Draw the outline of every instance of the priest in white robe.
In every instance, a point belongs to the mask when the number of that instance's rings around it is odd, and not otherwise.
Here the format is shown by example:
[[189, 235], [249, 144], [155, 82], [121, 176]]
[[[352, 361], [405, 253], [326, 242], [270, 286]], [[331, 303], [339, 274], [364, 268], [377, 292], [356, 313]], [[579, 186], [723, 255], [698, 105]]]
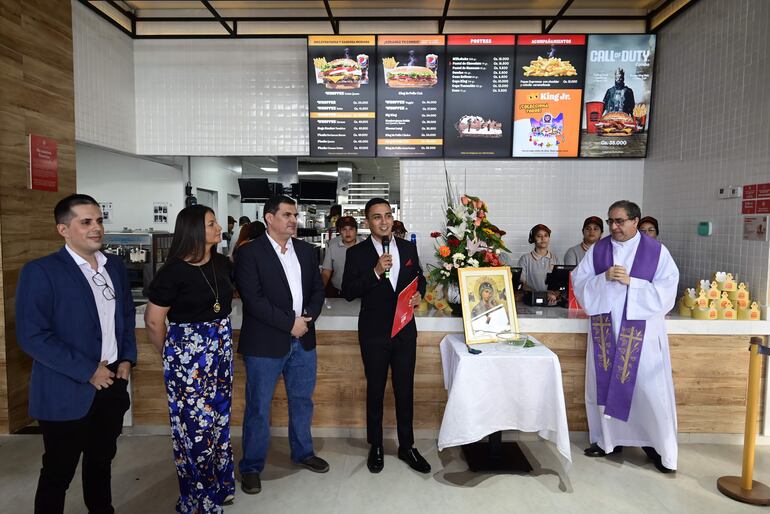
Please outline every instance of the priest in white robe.
[[639, 232], [637, 227], [641, 213], [635, 202], [619, 201], [610, 206], [608, 224], [611, 235], [593, 245], [571, 276], [576, 297], [591, 319], [587, 347], [585, 396], [591, 446], [584, 452], [589, 456], [598, 457], [621, 451], [623, 447], [642, 447], [660, 472], [676, 471], [678, 450], [676, 409], [669, 348], [664, 317], [674, 306], [679, 278], [679, 272], [668, 250], [658, 242]]

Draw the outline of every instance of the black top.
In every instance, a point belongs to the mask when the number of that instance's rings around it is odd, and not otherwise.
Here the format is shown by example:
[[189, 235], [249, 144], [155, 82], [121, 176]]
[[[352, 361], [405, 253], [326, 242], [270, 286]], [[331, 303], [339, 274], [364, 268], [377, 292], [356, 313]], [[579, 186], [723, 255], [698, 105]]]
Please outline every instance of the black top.
[[[231, 280], [231, 264], [228, 258], [220, 254], [212, 253], [210, 261], [202, 266], [193, 265], [181, 260], [168, 261], [157, 273], [149, 287], [149, 299], [153, 304], [163, 307], [171, 307], [167, 315], [170, 322], [181, 323], [190, 323], [210, 321], [223, 318], [230, 315], [233, 292], [233, 286]], [[218, 300], [221, 308], [218, 313], [214, 312], [215, 292], [218, 288]], [[216, 284], [213, 271], [216, 270]]]

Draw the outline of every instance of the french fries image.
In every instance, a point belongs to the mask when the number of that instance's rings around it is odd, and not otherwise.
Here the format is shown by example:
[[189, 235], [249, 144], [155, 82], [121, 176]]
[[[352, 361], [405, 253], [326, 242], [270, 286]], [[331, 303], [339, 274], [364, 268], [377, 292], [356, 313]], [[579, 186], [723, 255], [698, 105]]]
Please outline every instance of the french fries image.
[[316, 79], [316, 84], [322, 84], [323, 82], [321, 73], [323, 68], [327, 65], [327, 61], [325, 57], [321, 57], [319, 58], [313, 58], [313, 64], [315, 69]]
[[554, 57], [548, 58], [538, 57], [537, 59], [530, 62], [530, 66], [522, 66], [525, 76], [547, 77], [570, 76], [577, 76], [576, 70], [569, 60], [564, 60]]
[[388, 71], [393, 69], [397, 67], [399, 63], [395, 58], [391, 57], [383, 58], [382, 59], [384, 73], [383, 75], [384, 79], [386, 85], [387, 83], [388, 85], [389, 75]]

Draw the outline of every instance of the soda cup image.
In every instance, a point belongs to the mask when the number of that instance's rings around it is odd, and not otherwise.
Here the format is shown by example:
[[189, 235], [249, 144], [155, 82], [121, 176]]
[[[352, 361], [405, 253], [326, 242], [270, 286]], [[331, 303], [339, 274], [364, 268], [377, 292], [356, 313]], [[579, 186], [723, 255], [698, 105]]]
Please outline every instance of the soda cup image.
[[362, 74], [360, 83], [364, 84], [368, 84], [368, 78], [369, 56], [366, 54], [358, 54], [356, 58], [358, 64], [361, 68]]
[[438, 56], [435, 54], [427, 54], [426, 57], [426, 67], [432, 71], [435, 75], [437, 72], [438, 60]]
[[596, 133], [597, 131], [596, 123], [601, 119], [604, 107], [604, 103], [600, 101], [585, 102], [586, 116], [586, 129], [587, 133]]

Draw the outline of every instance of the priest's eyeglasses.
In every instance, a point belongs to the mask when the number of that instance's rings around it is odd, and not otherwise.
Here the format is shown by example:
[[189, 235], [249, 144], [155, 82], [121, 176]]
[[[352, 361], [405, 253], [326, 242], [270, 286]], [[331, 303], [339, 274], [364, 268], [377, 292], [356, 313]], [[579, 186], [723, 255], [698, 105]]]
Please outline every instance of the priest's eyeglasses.
[[104, 276], [99, 272], [95, 272], [91, 277], [92, 282], [98, 287], [101, 288], [101, 292], [104, 297], [108, 300], [115, 300], [116, 297], [115, 292], [109, 284]]
[[621, 226], [626, 223], [624, 222], [630, 221], [630, 218], [623, 219], [619, 218], [609, 218], [605, 220], [608, 226], [616, 225]]

